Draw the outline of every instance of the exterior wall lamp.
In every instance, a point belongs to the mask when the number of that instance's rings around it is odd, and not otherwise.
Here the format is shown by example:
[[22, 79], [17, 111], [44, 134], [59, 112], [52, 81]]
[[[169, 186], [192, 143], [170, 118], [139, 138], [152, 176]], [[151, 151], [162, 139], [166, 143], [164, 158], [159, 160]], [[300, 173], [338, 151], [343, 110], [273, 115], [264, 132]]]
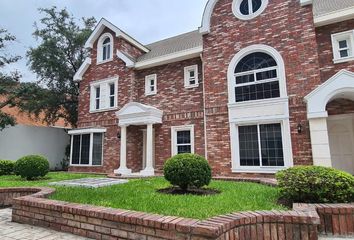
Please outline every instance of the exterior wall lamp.
[[300, 122], [297, 126], [297, 130], [300, 135], [303, 131], [303, 127], [301, 123]]

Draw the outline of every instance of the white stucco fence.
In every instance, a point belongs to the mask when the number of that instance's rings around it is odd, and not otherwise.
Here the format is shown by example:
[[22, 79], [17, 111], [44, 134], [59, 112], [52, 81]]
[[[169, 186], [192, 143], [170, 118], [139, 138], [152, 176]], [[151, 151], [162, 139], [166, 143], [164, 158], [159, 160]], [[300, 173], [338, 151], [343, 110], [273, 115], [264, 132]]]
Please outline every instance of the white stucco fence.
[[70, 142], [70, 138], [65, 129], [49, 127], [40, 127], [20, 125], [15, 125], [17, 126], [7, 128], [0, 132], [0, 159], [12, 160], [16, 160], [26, 155], [35, 154], [45, 156], [49, 161], [51, 169], [60, 169], [61, 165], [60, 163], [65, 156], [65, 148]]

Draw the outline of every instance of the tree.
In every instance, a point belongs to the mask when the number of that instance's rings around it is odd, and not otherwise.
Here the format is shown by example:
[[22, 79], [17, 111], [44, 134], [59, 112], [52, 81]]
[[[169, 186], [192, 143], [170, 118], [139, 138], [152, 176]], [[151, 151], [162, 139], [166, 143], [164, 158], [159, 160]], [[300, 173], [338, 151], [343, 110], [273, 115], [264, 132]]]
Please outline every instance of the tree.
[[43, 113], [45, 122], [52, 124], [62, 118], [68, 123], [75, 127], [77, 122], [78, 102], [78, 95], [79, 93], [78, 84], [73, 81], [73, 77], [89, 53], [84, 47], [85, 42], [91, 33], [96, 21], [93, 17], [81, 19], [82, 25], [78, 24], [74, 17], [65, 9], [59, 10], [55, 7], [45, 9], [39, 9], [40, 13], [46, 15], [40, 20], [41, 28], [35, 23], [35, 30], [33, 34], [36, 39], [41, 41], [37, 47], [30, 49], [27, 53], [29, 67], [33, 72], [37, 74], [38, 80], [37, 84], [44, 89], [32, 88], [32, 98], [25, 101], [21, 98], [17, 103], [22, 109], [37, 116]]
[[8, 74], [1, 70], [9, 64], [16, 62], [20, 59], [20, 56], [14, 56], [8, 55], [5, 51], [6, 46], [17, 39], [6, 30], [0, 28], [0, 94], [1, 98], [0, 99], [0, 131], [4, 129], [7, 126], [14, 126], [16, 122], [14, 117], [2, 111], [6, 106], [10, 106], [12, 101], [15, 97], [17, 93], [19, 85], [20, 74], [17, 72], [15, 72]]

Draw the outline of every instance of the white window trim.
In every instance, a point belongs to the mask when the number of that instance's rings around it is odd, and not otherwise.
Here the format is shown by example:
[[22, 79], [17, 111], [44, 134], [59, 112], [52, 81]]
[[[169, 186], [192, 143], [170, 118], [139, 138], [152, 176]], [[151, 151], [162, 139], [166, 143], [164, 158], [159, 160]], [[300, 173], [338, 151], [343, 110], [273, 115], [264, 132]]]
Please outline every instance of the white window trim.
[[[278, 120], [270, 119], [263, 119], [265, 120], [260, 120], [252, 122], [242, 123], [230, 123], [230, 129], [231, 129], [230, 133], [232, 148], [232, 172], [237, 173], [276, 173], [276, 172], [293, 166], [292, 157], [292, 152], [290, 130], [290, 126], [289, 119]], [[284, 166], [241, 166], [240, 161], [239, 142], [239, 138], [238, 127], [241, 126], [259, 125], [268, 124], [276, 124], [281, 123], [282, 138], [283, 146], [284, 162]]]
[[[112, 34], [108, 33], [103, 33], [105, 34], [102, 34], [98, 41], [97, 46], [97, 65], [106, 63], [112, 61], [113, 59], [114, 38], [113, 38]], [[110, 38], [110, 46], [111, 44], [110, 51], [110, 58], [105, 60], [103, 60], [103, 42], [107, 37]]]
[[[71, 136], [70, 156], [70, 161], [69, 166], [78, 167], [99, 167], [103, 166], [104, 158], [103, 159], [104, 153], [103, 155], [104, 140], [106, 129], [81, 129], [77, 130], [73, 130], [68, 132]], [[73, 144], [74, 135], [75, 136], [81, 136], [81, 138], [80, 143], [82, 139], [82, 135], [87, 135], [85, 134], [90, 134], [90, 141], [89, 160], [89, 164], [72, 164]], [[101, 164], [99, 165], [92, 165], [93, 151], [93, 137], [94, 133], [101, 133], [102, 135], [102, 151]], [[81, 157], [81, 148], [82, 142], [80, 145], [80, 159]]]
[[[157, 74], [152, 74], [145, 77], [145, 96], [147, 96], [156, 95], [157, 93]], [[150, 84], [150, 80], [154, 79], [152, 80], [154, 80], [154, 91], [151, 91], [150, 89], [151, 85]]]
[[[240, 11], [240, 5], [243, 0], [233, 0], [232, 7], [233, 14], [239, 19], [242, 20], [250, 20], [257, 17], [258, 16], [265, 10], [268, 5], [269, 0], [262, 0], [262, 4], [260, 8], [255, 12], [251, 14], [247, 15], [242, 14]], [[248, 1], [251, 2], [251, 0]]]
[[[354, 59], [354, 30], [349, 30], [351, 31], [347, 31], [334, 34], [331, 35], [332, 43], [333, 57], [333, 61], [335, 64], [340, 63], [351, 61], [353, 61]], [[339, 40], [349, 39], [348, 45], [350, 45], [348, 47], [351, 53], [351, 55], [347, 57], [342, 58], [341, 56], [340, 58], [339, 47]]]
[[[184, 68], [184, 87], [187, 88], [194, 88], [199, 86], [199, 80], [198, 65], [191, 65], [193, 66], [188, 66]], [[189, 72], [190, 70], [194, 70], [195, 74], [195, 84], [190, 84], [190, 77]]]
[[194, 154], [195, 152], [195, 142], [194, 125], [185, 125], [181, 126], [172, 126], [171, 129], [171, 150], [172, 156], [173, 156], [177, 155], [178, 151], [177, 144], [177, 132], [180, 131], [190, 131], [191, 137], [191, 153]]
[[[97, 81], [90, 83], [90, 113], [104, 112], [118, 109], [118, 78], [117, 76], [115, 77], [109, 78]], [[113, 107], [109, 107], [110, 103], [110, 100], [109, 85], [113, 83], [115, 84], [115, 106]], [[96, 96], [95, 87], [96, 89], [99, 85], [101, 93], [100, 96], [100, 109], [95, 109], [96, 103], [95, 105]], [[101, 107], [104, 106], [102, 103], [105, 102], [108, 107]], [[104, 95], [104, 88], [106, 93]]]

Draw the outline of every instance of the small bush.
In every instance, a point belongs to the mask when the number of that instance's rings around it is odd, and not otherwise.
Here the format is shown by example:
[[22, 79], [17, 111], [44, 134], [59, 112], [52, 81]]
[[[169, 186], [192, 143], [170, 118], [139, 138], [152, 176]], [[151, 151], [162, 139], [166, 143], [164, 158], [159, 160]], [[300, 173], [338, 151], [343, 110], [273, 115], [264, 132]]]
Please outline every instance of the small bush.
[[164, 166], [164, 173], [165, 179], [169, 181], [173, 186], [179, 186], [182, 190], [186, 190], [191, 187], [200, 188], [204, 186], [209, 184], [211, 180], [211, 169], [206, 159], [201, 156], [193, 154], [179, 154], [167, 160]]
[[28, 180], [33, 180], [40, 177], [44, 177], [49, 171], [49, 163], [47, 159], [41, 156], [37, 155], [31, 155], [23, 157], [16, 161], [15, 168], [15, 173], [23, 178], [25, 178]]
[[11, 175], [14, 171], [14, 169], [15, 161], [7, 160], [0, 160], [0, 176], [5, 175]]
[[342, 203], [354, 201], [354, 177], [347, 173], [331, 168], [315, 166], [302, 166], [292, 168], [278, 172], [276, 176], [282, 198], [293, 203], [293, 202], [312, 203]]

